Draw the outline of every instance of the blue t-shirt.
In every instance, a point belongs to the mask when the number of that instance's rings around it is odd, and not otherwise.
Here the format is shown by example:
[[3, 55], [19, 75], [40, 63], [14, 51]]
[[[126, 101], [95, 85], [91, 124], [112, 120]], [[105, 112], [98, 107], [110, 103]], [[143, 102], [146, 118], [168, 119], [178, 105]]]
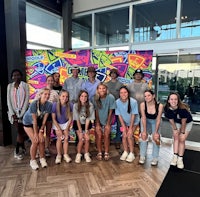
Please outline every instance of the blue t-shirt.
[[[66, 114], [67, 107], [65, 106], [61, 106], [60, 113], [60, 117], [56, 110], [56, 106], [57, 102], [54, 102], [52, 108], [52, 114], [53, 112], [56, 116], [56, 120], [59, 124], [63, 124], [65, 123], [69, 120], [69, 116], [68, 118]], [[71, 103], [70, 105], [70, 112], [72, 112], [72, 107], [73, 107]]]
[[23, 124], [25, 125], [29, 125], [33, 124], [32, 114], [35, 114], [39, 117], [38, 118], [42, 119], [47, 112], [48, 114], [52, 112], [52, 103], [48, 101], [47, 101], [43, 104], [42, 105], [40, 104], [39, 106], [38, 102], [39, 102], [38, 100], [34, 100], [30, 105], [23, 118]]
[[139, 124], [140, 118], [139, 119], [138, 109], [138, 105], [136, 100], [132, 98], [130, 98], [130, 101], [131, 109], [130, 113], [127, 112], [128, 108], [128, 101], [124, 102], [122, 102], [120, 98], [116, 100], [116, 105], [115, 114], [117, 115], [121, 115], [126, 125], [126, 126], [130, 126], [131, 115], [134, 114], [135, 116], [134, 125], [135, 125]]
[[174, 121], [174, 122], [182, 124], [181, 123], [181, 119], [185, 118], [187, 119], [186, 123], [192, 122], [193, 120], [190, 112], [186, 109], [178, 109], [180, 108], [173, 110], [171, 109], [165, 110], [165, 116], [169, 119], [173, 119]]
[[100, 82], [100, 80], [99, 79], [95, 79], [94, 83], [92, 83], [88, 80], [85, 81], [82, 85], [81, 89], [87, 91], [89, 95], [89, 100], [91, 101], [93, 96], [95, 95], [97, 87]]
[[108, 94], [105, 98], [101, 99], [100, 100], [102, 105], [101, 109], [100, 107], [99, 109], [95, 101], [93, 99], [93, 102], [95, 109], [98, 112], [101, 125], [105, 126], [107, 122], [109, 112], [111, 109], [115, 109], [116, 108], [115, 99], [113, 95], [112, 94]]

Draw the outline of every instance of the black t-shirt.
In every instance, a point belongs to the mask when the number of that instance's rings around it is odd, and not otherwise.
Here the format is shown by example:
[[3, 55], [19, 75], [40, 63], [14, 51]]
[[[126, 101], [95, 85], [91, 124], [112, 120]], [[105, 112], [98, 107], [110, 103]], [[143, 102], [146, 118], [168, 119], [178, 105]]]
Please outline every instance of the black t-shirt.
[[61, 85], [59, 86], [53, 86], [53, 90], [56, 90], [58, 94], [60, 94], [58, 93], [62, 90], [62, 86]]
[[166, 109], [165, 112], [165, 117], [167, 117], [169, 119], [173, 119], [176, 123], [180, 123], [181, 125], [181, 119], [185, 118], [187, 119], [186, 123], [192, 122], [193, 121], [191, 113], [186, 109], [179, 109], [179, 108], [174, 110], [170, 109]]

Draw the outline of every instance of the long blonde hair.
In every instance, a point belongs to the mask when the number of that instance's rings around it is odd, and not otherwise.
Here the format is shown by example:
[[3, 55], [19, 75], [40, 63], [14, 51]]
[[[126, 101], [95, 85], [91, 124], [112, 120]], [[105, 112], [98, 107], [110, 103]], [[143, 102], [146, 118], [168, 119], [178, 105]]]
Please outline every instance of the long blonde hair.
[[102, 82], [100, 82], [97, 87], [95, 97], [94, 95], [94, 99], [96, 103], [98, 108], [101, 109], [102, 107], [102, 105], [99, 93], [98, 94], [98, 89], [100, 86], [104, 86], [106, 88], [107, 92], [106, 96], [107, 94], [108, 96], [109, 91], [108, 93], [108, 88], [106, 84]]
[[[65, 104], [66, 108], [66, 115], [65, 113], [66, 118], [71, 119], [72, 117], [72, 115], [70, 109], [70, 105], [69, 98], [68, 100]], [[61, 108], [62, 106], [61, 105], [60, 98], [59, 98], [56, 105], [56, 111], [58, 115], [59, 118], [61, 115]], [[69, 97], [69, 92], [65, 90], [62, 89], [59, 94], [60, 97], [62, 93], [67, 93], [68, 99]]]

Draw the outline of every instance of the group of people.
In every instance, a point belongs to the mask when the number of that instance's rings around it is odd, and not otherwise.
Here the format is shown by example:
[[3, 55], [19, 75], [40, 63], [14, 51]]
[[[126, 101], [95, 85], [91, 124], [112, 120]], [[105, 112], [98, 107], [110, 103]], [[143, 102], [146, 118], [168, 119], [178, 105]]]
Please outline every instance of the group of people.
[[[92, 161], [89, 151], [90, 142], [89, 131], [94, 123], [95, 126], [95, 141], [97, 149], [96, 160], [109, 160], [110, 156], [109, 151], [112, 116], [116, 116], [117, 124], [116, 143], [121, 143], [121, 135], [122, 137], [123, 152], [119, 159], [123, 161], [133, 162], [135, 158], [134, 151], [134, 140], [133, 133], [138, 124], [140, 127], [140, 154], [139, 163], [144, 165], [146, 157], [149, 137], [151, 135], [153, 146], [151, 165], [156, 166], [158, 163], [160, 145], [162, 116], [163, 112], [168, 119], [172, 127], [174, 140], [174, 155], [171, 164], [181, 169], [184, 168], [183, 158], [185, 147], [185, 141], [192, 128], [192, 118], [188, 106], [183, 103], [177, 93], [170, 93], [165, 106], [156, 101], [154, 92], [142, 80], [144, 76], [143, 71], [138, 68], [133, 74], [134, 81], [126, 86], [118, 80], [119, 72], [114, 68], [110, 70], [110, 81], [104, 83], [99, 81], [96, 77], [96, 71], [94, 67], [90, 66], [87, 70], [88, 79], [85, 81], [78, 76], [80, 69], [77, 65], [71, 67], [72, 76], [65, 80], [63, 87], [59, 84], [59, 73], [55, 73], [47, 77], [47, 86], [37, 93], [33, 102], [29, 106], [29, 91], [28, 84], [22, 81], [22, 74], [20, 70], [16, 69], [12, 71], [11, 76], [13, 82], [8, 85], [7, 101], [8, 103], [8, 114], [11, 124], [15, 124], [18, 132], [16, 148], [14, 152], [14, 157], [22, 160], [26, 150], [24, 144], [25, 135], [24, 130], [31, 141], [30, 154], [31, 158], [30, 163], [31, 168], [35, 170], [39, 168], [36, 157], [39, 152], [39, 160], [42, 167], [47, 167], [47, 163], [45, 157], [50, 155], [49, 147], [50, 143], [50, 133], [53, 128], [57, 137], [56, 145], [57, 155], [55, 161], [56, 164], [61, 163], [62, 159], [68, 163], [72, 161], [68, 149], [69, 130], [71, 125], [76, 132], [78, 138], [75, 162], [80, 164], [83, 151], [85, 162], [91, 162]], [[102, 138], [104, 143], [102, 145]]]

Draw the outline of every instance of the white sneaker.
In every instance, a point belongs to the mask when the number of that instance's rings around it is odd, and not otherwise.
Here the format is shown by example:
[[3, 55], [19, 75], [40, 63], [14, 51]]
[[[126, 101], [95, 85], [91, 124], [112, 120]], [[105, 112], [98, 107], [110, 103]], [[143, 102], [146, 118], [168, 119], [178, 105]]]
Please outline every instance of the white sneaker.
[[20, 160], [24, 159], [23, 158], [23, 155], [19, 153], [17, 154], [15, 149], [14, 154], [14, 158]]
[[32, 169], [32, 170], [36, 170], [40, 168], [39, 167], [36, 160], [30, 160], [30, 165]]
[[64, 154], [63, 157], [64, 160], [68, 163], [72, 161], [72, 160], [68, 154]]
[[156, 166], [158, 163], [158, 159], [157, 158], [153, 158], [151, 162], [152, 167], [153, 166]]
[[75, 163], [80, 163], [81, 162], [81, 158], [83, 156], [79, 153], [78, 152], [75, 159]]
[[60, 164], [61, 162], [62, 155], [61, 157], [61, 155], [57, 155], [56, 158], [55, 162], [56, 164]]
[[178, 157], [177, 162], [177, 168], [182, 169], [184, 168], [183, 159], [183, 157]]
[[45, 158], [40, 158], [40, 163], [42, 168], [46, 168], [48, 166]]
[[178, 155], [176, 155], [174, 154], [171, 162], [170, 165], [176, 166], [177, 165]]
[[128, 155], [128, 152], [124, 151], [120, 158], [120, 160], [125, 161]]
[[140, 157], [139, 162], [140, 164], [144, 164], [145, 162], [145, 157], [141, 156]]
[[134, 153], [130, 152], [128, 155], [128, 157], [126, 159], [127, 162], [133, 162], [133, 161], [135, 158]]
[[89, 153], [85, 153], [84, 156], [84, 157], [86, 161], [87, 163], [88, 161], [88, 163], [92, 161], [90, 157], [90, 154]]

